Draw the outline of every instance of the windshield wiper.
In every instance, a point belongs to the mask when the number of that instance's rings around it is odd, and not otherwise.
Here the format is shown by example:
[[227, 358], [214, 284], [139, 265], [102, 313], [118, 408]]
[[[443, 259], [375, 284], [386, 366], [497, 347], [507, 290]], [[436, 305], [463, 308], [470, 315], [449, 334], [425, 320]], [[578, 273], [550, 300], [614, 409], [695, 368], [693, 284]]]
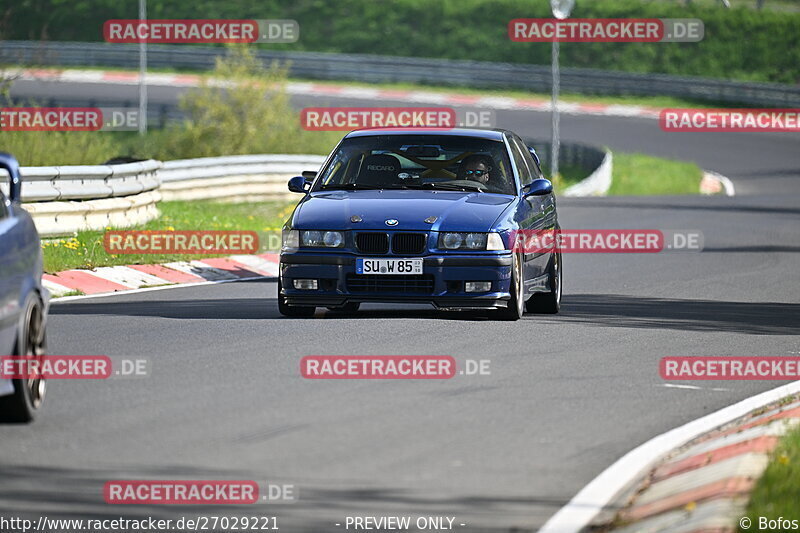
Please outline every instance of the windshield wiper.
[[484, 192], [486, 189], [478, 185], [473, 186], [471, 185], [453, 184], [445, 183], [429, 182], [422, 185], [423, 188], [439, 189], [448, 190], [472, 191], [477, 192]]

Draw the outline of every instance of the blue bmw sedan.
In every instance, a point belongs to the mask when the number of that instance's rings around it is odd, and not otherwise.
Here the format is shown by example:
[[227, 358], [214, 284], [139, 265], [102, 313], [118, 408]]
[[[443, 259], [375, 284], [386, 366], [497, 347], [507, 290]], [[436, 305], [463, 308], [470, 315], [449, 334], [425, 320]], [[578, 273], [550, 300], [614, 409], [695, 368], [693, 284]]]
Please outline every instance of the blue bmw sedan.
[[284, 316], [311, 317], [318, 306], [353, 314], [363, 302], [427, 303], [444, 310], [489, 310], [497, 319], [518, 320], [525, 312], [558, 313], [561, 299], [561, 256], [555, 249], [529, 250], [514, 245], [520, 231], [555, 231], [559, 229], [555, 198], [551, 182], [543, 178], [536, 152], [511, 131], [466, 129], [441, 130], [371, 129], [346, 134], [317, 173], [309, 172], [289, 180], [289, 190], [304, 194], [283, 228], [278, 295], [279, 310]]

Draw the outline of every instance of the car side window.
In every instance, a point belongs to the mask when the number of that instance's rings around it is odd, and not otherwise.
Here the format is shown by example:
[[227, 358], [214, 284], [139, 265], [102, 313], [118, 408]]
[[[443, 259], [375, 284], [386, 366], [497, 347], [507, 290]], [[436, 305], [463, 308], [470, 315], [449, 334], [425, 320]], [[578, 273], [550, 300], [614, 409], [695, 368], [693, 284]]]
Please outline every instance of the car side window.
[[528, 149], [528, 147], [521, 138], [516, 137], [517, 142], [519, 143], [523, 154], [524, 159], [525, 159], [532, 171], [532, 175], [533, 179], [544, 177], [540, 167]]
[[6, 218], [8, 216], [8, 212], [6, 204], [6, 197], [2, 191], [1, 189], [0, 192], [0, 219]]
[[[509, 143], [514, 160], [514, 163], [518, 171], [520, 177], [521, 185], [524, 186], [530, 183], [534, 179], [535, 171], [529, 164], [520, 146], [520, 142], [513, 136], [509, 136]], [[523, 151], [527, 152], [527, 148]]]

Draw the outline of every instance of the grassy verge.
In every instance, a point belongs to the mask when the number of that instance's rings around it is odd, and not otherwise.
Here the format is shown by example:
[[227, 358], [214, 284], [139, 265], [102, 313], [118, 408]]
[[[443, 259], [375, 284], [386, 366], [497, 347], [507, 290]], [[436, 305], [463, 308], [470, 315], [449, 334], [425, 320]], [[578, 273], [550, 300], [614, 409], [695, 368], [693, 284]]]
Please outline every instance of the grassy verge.
[[614, 152], [613, 157], [613, 179], [609, 195], [667, 195], [698, 194], [700, 181], [702, 177], [702, 171], [695, 163], [667, 159], [642, 154]]
[[[259, 241], [262, 251], [275, 245], [276, 235], [280, 235], [280, 228], [294, 205], [288, 202], [270, 202], [229, 204], [196, 201], [192, 202], [164, 202], [159, 204], [160, 217], [144, 225], [127, 229], [134, 230], [225, 230], [256, 231], [259, 235]], [[42, 245], [45, 271], [51, 273], [76, 268], [90, 269], [101, 266], [159, 263], [215, 257], [208, 255], [164, 254], [108, 254], [103, 245], [104, 231], [86, 231], [69, 238], [44, 240]]]
[[[798, 519], [797, 509], [798, 495], [800, 495], [800, 428], [795, 428], [782, 438], [777, 448], [772, 452], [768, 466], [757, 483], [751, 495], [746, 514], [750, 519], [752, 524], [751, 531], [759, 525], [759, 517], [764, 517], [770, 520], [774, 520], [780, 517], [791, 519]], [[748, 531], [740, 528], [740, 532]], [[779, 526], [776, 530], [783, 530]]]

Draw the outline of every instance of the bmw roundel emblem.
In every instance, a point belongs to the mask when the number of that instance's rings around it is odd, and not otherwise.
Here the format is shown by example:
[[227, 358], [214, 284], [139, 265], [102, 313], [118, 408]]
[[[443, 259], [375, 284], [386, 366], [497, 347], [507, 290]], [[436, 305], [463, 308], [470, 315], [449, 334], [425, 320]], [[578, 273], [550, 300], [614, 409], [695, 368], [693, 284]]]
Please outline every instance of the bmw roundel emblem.
[[384, 222], [389, 226], [395, 226], [398, 224], [398, 220], [396, 219], [388, 219]]

